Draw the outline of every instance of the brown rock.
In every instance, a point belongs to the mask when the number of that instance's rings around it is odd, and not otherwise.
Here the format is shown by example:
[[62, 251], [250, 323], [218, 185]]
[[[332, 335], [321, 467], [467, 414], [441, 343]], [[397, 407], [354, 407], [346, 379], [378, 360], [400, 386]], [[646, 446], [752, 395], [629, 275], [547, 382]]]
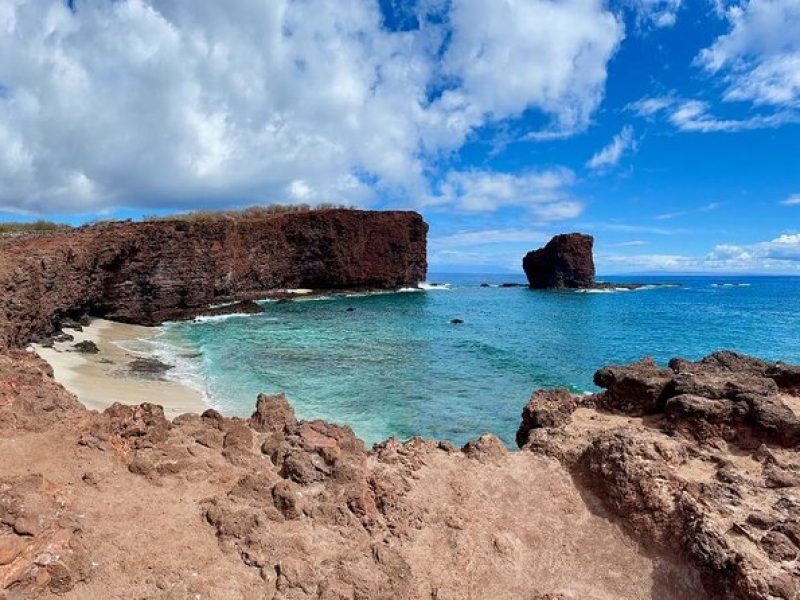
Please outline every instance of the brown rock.
[[289, 482], [285, 481], [280, 481], [274, 485], [271, 492], [273, 501], [275, 506], [282, 515], [288, 519], [298, 519], [302, 514], [302, 498]]
[[530, 430], [546, 427], [560, 427], [566, 424], [579, 404], [579, 400], [565, 389], [541, 390], [535, 392], [522, 412], [522, 421], [516, 435], [516, 442], [520, 448], [527, 443]]
[[171, 319], [194, 316], [221, 302], [253, 300], [279, 288], [347, 289], [372, 288], [388, 289], [416, 284], [425, 279], [427, 226], [417, 212], [324, 210], [269, 215], [264, 217], [213, 218], [191, 221], [178, 219], [136, 223], [128, 222], [104, 224], [41, 236], [23, 236], [3, 240], [0, 267], [0, 347], [16, 347], [54, 332], [56, 323], [65, 315], [90, 312], [121, 321], [152, 325]]
[[741, 397], [750, 406], [749, 420], [755, 426], [759, 433], [767, 439], [786, 447], [794, 447], [800, 445], [800, 419], [797, 414], [783, 402], [780, 396], [765, 396], [748, 394]]
[[760, 512], [753, 512], [747, 518], [747, 522], [756, 527], [763, 530], [767, 530], [773, 527], [777, 522], [777, 518], [773, 515]]
[[629, 365], [605, 367], [597, 371], [594, 376], [594, 384], [607, 390], [597, 399], [603, 407], [632, 415], [651, 414], [662, 411], [668, 397], [674, 374], [670, 369], [660, 369], [650, 357]]
[[90, 340], [86, 340], [78, 343], [73, 346], [78, 352], [86, 354], [96, 354], [100, 351], [96, 343]]
[[540, 289], [589, 288], [594, 284], [595, 270], [593, 258], [593, 238], [587, 235], [576, 233], [558, 235], [551, 239], [545, 247], [528, 253], [523, 260], [523, 268], [531, 288]]
[[800, 548], [800, 521], [791, 521], [789, 522], [779, 524], [775, 529], [791, 540], [794, 545]]
[[469, 458], [478, 460], [482, 462], [497, 460], [507, 455], [508, 451], [500, 439], [493, 435], [489, 434], [485, 434], [477, 439], [467, 442], [461, 450]]
[[49, 589], [56, 594], [63, 594], [69, 591], [74, 587], [76, 583], [70, 570], [63, 562], [55, 562], [47, 565], [47, 571], [50, 577], [48, 584]]
[[284, 394], [278, 394], [272, 395], [260, 394], [257, 399], [256, 411], [252, 415], [249, 422], [251, 427], [257, 431], [262, 432], [281, 431], [288, 427], [293, 427], [297, 422], [293, 408], [291, 407]]
[[723, 350], [715, 352], [697, 362], [693, 362], [678, 358], [671, 359], [668, 366], [677, 373], [705, 371], [718, 372], [725, 372], [736, 375], [747, 375], [764, 377], [770, 365], [765, 361], [730, 351]]
[[13, 524], [13, 529], [18, 535], [25, 536], [36, 536], [40, 530], [40, 526], [37, 519], [35, 517], [21, 516], [16, 519]]
[[136, 406], [132, 406], [115, 403], [103, 412], [100, 418], [93, 424], [92, 433], [97, 439], [104, 440], [116, 438], [136, 448], [148, 447], [165, 441], [168, 437], [171, 425], [166, 419], [162, 407], [157, 405], [146, 403]]
[[765, 373], [768, 377], [772, 378], [781, 389], [790, 392], [796, 393], [800, 392], [800, 366], [796, 365], [791, 365], [783, 362], [779, 362], [768, 367]]
[[736, 373], [725, 371], [703, 371], [694, 373], [678, 373], [674, 375], [672, 394], [677, 395], [687, 394], [712, 399], [725, 399], [734, 400], [744, 395], [770, 396], [777, 394], [778, 390], [777, 386], [773, 380], [762, 376]]
[[22, 538], [12, 535], [2, 535], [0, 538], [0, 566], [8, 565], [12, 562], [26, 549], [26, 543]]
[[787, 536], [777, 531], [771, 531], [762, 537], [760, 544], [772, 559], [778, 561], [792, 561], [798, 556], [798, 549], [790, 540]]

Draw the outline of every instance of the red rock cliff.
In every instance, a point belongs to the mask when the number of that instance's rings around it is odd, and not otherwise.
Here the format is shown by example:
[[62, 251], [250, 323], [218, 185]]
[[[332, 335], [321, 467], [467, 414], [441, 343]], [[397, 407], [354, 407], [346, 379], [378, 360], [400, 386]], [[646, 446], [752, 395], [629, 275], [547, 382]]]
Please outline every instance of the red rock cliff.
[[419, 214], [412, 212], [380, 212], [341, 210], [328, 210], [303, 213], [286, 213], [258, 219], [225, 219], [197, 222], [184, 220], [96, 225], [58, 234], [13, 238], [0, 241], [0, 347], [22, 345], [37, 336], [51, 333], [58, 319], [83, 312], [134, 323], [155, 324], [220, 302], [257, 297], [267, 291], [282, 288], [348, 289], [367, 288], [389, 288], [415, 284], [426, 277], [426, 225]]

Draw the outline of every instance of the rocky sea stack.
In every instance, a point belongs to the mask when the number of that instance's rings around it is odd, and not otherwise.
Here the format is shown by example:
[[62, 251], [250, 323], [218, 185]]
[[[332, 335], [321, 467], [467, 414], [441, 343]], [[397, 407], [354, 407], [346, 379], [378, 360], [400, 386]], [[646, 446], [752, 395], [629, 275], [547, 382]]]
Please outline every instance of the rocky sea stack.
[[556, 235], [542, 248], [530, 252], [523, 258], [523, 267], [531, 289], [577, 289], [594, 287], [595, 281], [595, 269], [593, 257], [593, 236], [578, 233]]

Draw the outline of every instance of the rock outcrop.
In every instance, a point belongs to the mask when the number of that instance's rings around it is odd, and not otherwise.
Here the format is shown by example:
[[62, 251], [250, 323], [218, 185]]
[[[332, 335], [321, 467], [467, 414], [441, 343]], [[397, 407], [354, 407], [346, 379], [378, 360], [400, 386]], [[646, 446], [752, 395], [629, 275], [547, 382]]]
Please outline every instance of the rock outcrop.
[[102, 224], [54, 234], [0, 239], [0, 347], [17, 346], [52, 333], [60, 320], [85, 314], [148, 325], [207, 311], [212, 304], [256, 299], [277, 288], [345, 289], [387, 289], [416, 284], [426, 278], [426, 225], [418, 213], [339, 210], [333, 209], [249, 219], [169, 220], [155, 222]]
[[[0, 369], [0, 501], [0, 598], [204, 598], [337, 599], [497, 598], [686, 598], [692, 600], [706, 597], [692, 568], [679, 559], [640, 549], [621, 528], [588, 503], [567, 472], [556, 460], [530, 452], [509, 452], [495, 436], [484, 435], [459, 450], [450, 445], [416, 438], [403, 443], [392, 438], [368, 450], [348, 427], [323, 422], [298, 420], [284, 395], [260, 396], [250, 420], [225, 417], [213, 410], [168, 421], [158, 405], [112, 406], [101, 413], [85, 410], [54, 381], [35, 355], [16, 351]], [[773, 554], [788, 557], [790, 529], [774, 527], [768, 544]]]
[[572, 397], [565, 392], [535, 394], [525, 410], [517, 441], [526, 449], [557, 458], [576, 476], [576, 480], [599, 497], [607, 509], [619, 516], [634, 536], [688, 559], [700, 573], [709, 595], [724, 598], [797, 600], [800, 596], [800, 536], [800, 399], [793, 384], [796, 367], [780, 363], [774, 364], [729, 352], [718, 352], [697, 362], [674, 359], [663, 369], [648, 359], [630, 365], [604, 368], [596, 373], [595, 382], [606, 390], [592, 397]]
[[540, 289], [573, 289], [588, 288], [594, 286], [595, 270], [593, 255], [593, 237], [578, 233], [556, 235], [542, 248], [528, 253], [523, 260], [523, 268], [531, 288]]

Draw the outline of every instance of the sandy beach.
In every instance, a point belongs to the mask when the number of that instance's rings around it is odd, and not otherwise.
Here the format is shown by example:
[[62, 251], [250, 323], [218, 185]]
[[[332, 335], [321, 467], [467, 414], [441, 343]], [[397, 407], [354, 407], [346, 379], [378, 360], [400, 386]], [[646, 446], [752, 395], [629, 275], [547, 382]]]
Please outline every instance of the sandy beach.
[[[151, 339], [159, 333], [158, 328], [124, 324], [96, 318], [81, 331], [65, 328], [65, 332], [74, 336], [74, 341], [58, 342], [51, 348], [33, 344], [34, 350], [52, 366], [56, 380], [77, 397], [89, 409], [102, 410], [116, 402], [133, 405], [148, 402], [163, 406], [166, 416], [171, 419], [181, 414], [189, 412], [199, 413], [208, 408], [201, 393], [191, 387], [167, 380], [157, 374], [132, 373], [129, 364], [140, 356], [124, 350], [119, 344], [127, 341]], [[83, 341], [91, 341], [97, 344], [99, 352], [94, 354], [82, 353], [75, 349], [74, 345]]]

